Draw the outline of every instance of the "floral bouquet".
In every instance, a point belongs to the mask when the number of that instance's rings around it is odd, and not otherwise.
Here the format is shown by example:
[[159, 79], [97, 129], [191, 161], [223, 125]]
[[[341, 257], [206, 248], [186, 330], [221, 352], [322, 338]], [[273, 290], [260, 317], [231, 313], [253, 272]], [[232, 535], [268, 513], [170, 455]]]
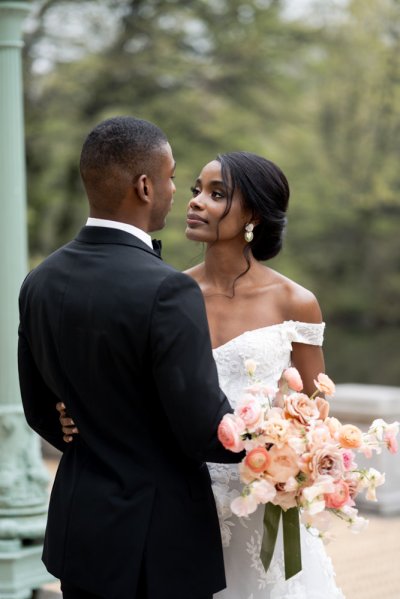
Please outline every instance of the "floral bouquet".
[[343, 424], [337, 419], [329, 416], [329, 402], [320, 395], [333, 396], [336, 386], [326, 374], [320, 374], [314, 382], [316, 390], [310, 397], [302, 393], [303, 383], [297, 370], [291, 367], [284, 371], [275, 390], [255, 380], [256, 361], [247, 359], [244, 366], [252, 382], [245, 390], [233, 414], [226, 414], [218, 427], [218, 438], [225, 448], [235, 452], [245, 451], [246, 455], [239, 465], [240, 480], [244, 485], [241, 495], [231, 502], [231, 511], [241, 518], [247, 516], [256, 510], [259, 504], [265, 504], [264, 532], [260, 556], [266, 571], [270, 565], [277, 537], [279, 521], [282, 515], [285, 570], [286, 580], [301, 570], [301, 558], [299, 517], [308, 530], [326, 541], [330, 538], [328, 531], [334, 516], [346, 521], [353, 532], [358, 532], [369, 523], [357, 513], [355, 498], [363, 490], [368, 500], [376, 501], [376, 487], [384, 483], [385, 475], [372, 468], [360, 470], [355, 461], [357, 452], [370, 458], [374, 450], [379, 454], [384, 446], [392, 453], [396, 453], [399, 422], [388, 424], [382, 419], [374, 420], [366, 434], [353, 424]]

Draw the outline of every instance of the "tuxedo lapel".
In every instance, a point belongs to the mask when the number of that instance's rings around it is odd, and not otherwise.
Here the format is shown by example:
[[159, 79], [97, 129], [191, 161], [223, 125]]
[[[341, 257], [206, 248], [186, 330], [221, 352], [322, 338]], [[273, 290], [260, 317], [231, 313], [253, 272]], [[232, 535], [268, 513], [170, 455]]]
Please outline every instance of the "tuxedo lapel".
[[161, 259], [160, 255], [152, 248], [151, 248], [143, 241], [131, 234], [121, 230], [107, 227], [84, 226], [75, 238], [77, 242], [92, 244], [108, 244], [127, 245], [137, 248]]

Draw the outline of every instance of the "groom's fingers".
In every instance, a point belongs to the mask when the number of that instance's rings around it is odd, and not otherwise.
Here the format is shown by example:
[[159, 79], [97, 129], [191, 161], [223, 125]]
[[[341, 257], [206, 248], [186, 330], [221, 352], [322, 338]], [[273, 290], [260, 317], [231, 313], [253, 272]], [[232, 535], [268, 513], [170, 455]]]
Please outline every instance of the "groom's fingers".
[[71, 418], [67, 416], [66, 407], [63, 402], [59, 402], [55, 405], [60, 414], [59, 419], [61, 426], [63, 434], [63, 438], [64, 442], [68, 443], [73, 441], [73, 435], [80, 433], [77, 427], [76, 427], [74, 422]]

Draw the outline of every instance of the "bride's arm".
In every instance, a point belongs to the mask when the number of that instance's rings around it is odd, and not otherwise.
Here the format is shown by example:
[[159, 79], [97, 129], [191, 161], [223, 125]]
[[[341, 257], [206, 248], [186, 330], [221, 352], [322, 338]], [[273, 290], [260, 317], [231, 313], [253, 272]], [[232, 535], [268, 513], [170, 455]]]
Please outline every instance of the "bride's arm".
[[323, 352], [321, 347], [317, 346], [300, 343], [292, 343], [292, 364], [299, 372], [304, 385], [304, 393], [311, 395], [315, 390], [314, 379], [316, 379], [318, 374], [324, 372], [325, 368]]
[[[325, 365], [322, 347], [314, 344], [294, 342], [292, 345], [292, 364], [299, 372], [303, 381], [304, 387], [304, 393], [311, 395], [315, 390], [314, 379], [316, 379], [318, 374], [325, 371]], [[318, 301], [312, 293], [302, 288], [297, 288], [295, 293], [292, 319], [304, 323], [317, 324], [322, 323], [322, 313]]]

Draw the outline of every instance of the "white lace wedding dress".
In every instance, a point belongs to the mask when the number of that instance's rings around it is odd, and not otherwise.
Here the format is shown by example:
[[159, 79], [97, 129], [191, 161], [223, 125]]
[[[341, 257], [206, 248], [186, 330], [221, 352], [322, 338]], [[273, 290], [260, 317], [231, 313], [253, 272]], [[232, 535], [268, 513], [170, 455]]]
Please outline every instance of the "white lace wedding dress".
[[[344, 595], [335, 583], [335, 575], [330, 558], [326, 554], [322, 541], [301, 527], [302, 571], [285, 582], [282, 543], [282, 532], [280, 528], [273, 558], [267, 574], [259, 558], [263, 529], [263, 506], [259, 506], [258, 510], [247, 519], [239, 519], [230, 511], [230, 503], [242, 486], [239, 480], [237, 465], [208, 464], [212, 480], [221, 529], [227, 584], [227, 589], [214, 595], [214, 599], [344, 599]], [[244, 367], [244, 361], [251, 358], [258, 362], [256, 377], [267, 384], [276, 385], [283, 370], [290, 365], [292, 342], [322, 346], [324, 325], [287, 321], [282, 323], [246, 332], [214, 350], [214, 357], [217, 363], [220, 385], [234, 407], [243, 390], [249, 383]]]

